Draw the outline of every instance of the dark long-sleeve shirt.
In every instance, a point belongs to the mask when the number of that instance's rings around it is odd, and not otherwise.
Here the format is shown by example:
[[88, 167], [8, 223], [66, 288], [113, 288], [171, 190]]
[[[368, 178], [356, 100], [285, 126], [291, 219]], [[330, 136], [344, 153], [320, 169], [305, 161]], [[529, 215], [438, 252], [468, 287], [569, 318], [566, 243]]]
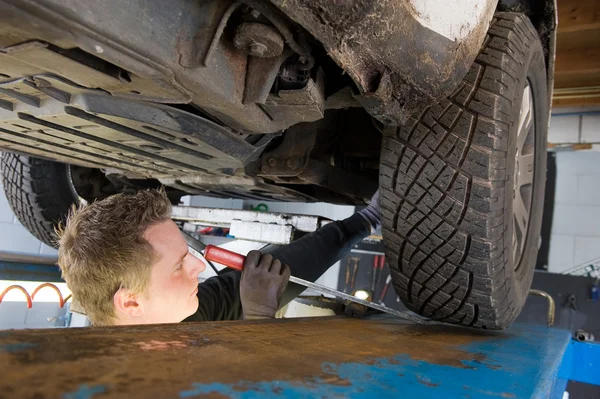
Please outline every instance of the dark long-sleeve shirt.
[[[344, 220], [328, 224], [317, 230], [288, 245], [280, 247], [271, 252], [273, 257], [290, 266], [292, 276], [314, 282], [332, 265], [348, 253], [351, 247], [370, 234], [370, 227], [368, 223], [362, 216], [356, 214]], [[239, 288], [241, 273], [236, 271], [231, 271], [208, 279], [198, 285], [198, 294], [199, 304], [198, 311], [183, 321], [215, 321], [240, 319], [242, 315], [242, 305], [240, 299]], [[281, 306], [287, 304], [307, 288], [297, 284], [289, 283], [282, 300]]]

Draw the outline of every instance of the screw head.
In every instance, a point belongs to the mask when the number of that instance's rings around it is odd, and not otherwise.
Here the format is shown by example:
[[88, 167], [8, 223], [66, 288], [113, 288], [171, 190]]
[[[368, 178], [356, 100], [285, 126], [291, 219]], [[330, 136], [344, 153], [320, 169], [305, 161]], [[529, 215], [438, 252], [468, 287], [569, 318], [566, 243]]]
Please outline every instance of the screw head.
[[286, 160], [286, 165], [289, 169], [294, 170], [298, 168], [300, 163], [298, 158], [294, 156], [291, 157]]
[[261, 172], [263, 173], [265, 173], [269, 172], [270, 169], [269, 166], [265, 165], [262, 165], [261, 168]]
[[267, 51], [267, 47], [263, 44], [262, 43], [252, 42], [249, 46], [249, 55], [257, 57], [262, 57], [265, 53]]
[[268, 161], [269, 165], [274, 166], [277, 164], [277, 160], [274, 158], [270, 158]]

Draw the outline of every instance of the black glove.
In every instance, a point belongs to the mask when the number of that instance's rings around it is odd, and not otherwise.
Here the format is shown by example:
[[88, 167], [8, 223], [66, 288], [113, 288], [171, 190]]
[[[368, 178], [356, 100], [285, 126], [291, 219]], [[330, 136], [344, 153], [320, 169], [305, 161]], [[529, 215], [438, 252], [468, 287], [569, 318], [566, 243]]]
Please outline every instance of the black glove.
[[288, 266], [275, 259], [269, 254], [262, 255], [259, 251], [251, 251], [247, 256], [245, 261], [240, 283], [240, 297], [244, 319], [273, 318], [279, 308], [283, 293], [287, 285], [290, 275], [290, 270]]
[[381, 224], [381, 218], [379, 200], [379, 191], [378, 189], [372, 197], [369, 205], [365, 208], [358, 212], [371, 226], [372, 230], [373, 231], [377, 230]]

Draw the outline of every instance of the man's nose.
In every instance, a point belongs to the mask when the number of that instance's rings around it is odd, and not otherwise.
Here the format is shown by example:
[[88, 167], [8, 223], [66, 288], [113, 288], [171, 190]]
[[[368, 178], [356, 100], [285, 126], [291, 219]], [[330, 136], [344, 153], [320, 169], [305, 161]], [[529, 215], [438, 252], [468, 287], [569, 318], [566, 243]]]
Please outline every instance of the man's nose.
[[190, 277], [195, 278], [197, 278], [197, 275], [202, 272], [206, 269], [206, 266], [204, 262], [199, 259], [195, 257], [193, 257], [192, 264], [190, 268]]

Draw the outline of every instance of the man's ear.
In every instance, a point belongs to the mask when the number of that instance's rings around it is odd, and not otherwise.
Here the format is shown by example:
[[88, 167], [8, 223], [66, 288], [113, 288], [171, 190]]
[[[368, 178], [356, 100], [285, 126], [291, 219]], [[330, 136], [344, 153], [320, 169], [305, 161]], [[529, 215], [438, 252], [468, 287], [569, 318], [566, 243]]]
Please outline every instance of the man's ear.
[[113, 299], [114, 303], [117, 313], [121, 313], [129, 317], [140, 317], [143, 313], [143, 308], [141, 304], [137, 299], [136, 295], [132, 294], [131, 291], [126, 288], [121, 287], [114, 295]]

